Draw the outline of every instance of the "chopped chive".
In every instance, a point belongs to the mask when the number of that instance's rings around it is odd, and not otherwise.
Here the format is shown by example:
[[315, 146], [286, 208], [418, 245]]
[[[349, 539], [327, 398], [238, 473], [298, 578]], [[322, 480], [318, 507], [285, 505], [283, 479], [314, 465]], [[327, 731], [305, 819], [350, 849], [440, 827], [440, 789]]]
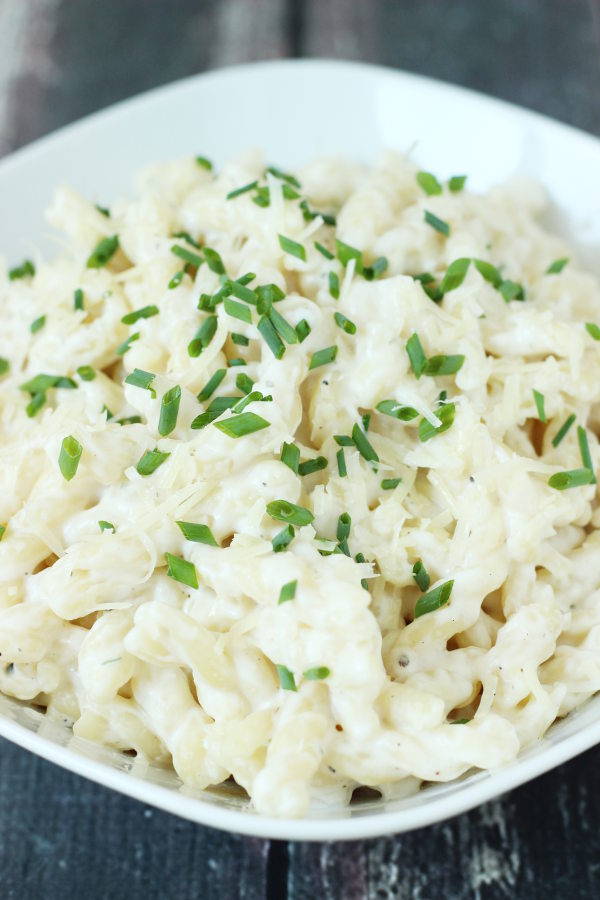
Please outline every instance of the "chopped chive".
[[189, 232], [185, 230], [181, 230], [173, 233], [172, 237], [182, 239], [184, 240], [192, 246], [199, 250], [202, 250], [202, 245], [191, 236]]
[[453, 588], [454, 581], [450, 580], [435, 588], [427, 593], [422, 595], [418, 600], [415, 607], [414, 616], [415, 619], [423, 615], [436, 610], [447, 604]]
[[277, 285], [272, 282], [267, 284], [258, 286], [255, 290], [255, 294], [257, 299], [257, 306], [260, 313], [265, 313], [271, 308], [272, 304], [283, 300], [286, 296], [283, 290]]
[[[365, 556], [362, 552], [358, 552], [355, 557], [356, 564], [361, 564], [366, 562]], [[362, 588], [366, 591], [368, 591], [368, 583], [366, 578], [361, 578], [361, 584]]]
[[[300, 202], [299, 206], [302, 211], [303, 217], [305, 221], [312, 221], [320, 216], [323, 220], [324, 224], [335, 227], [337, 223], [334, 215], [318, 211], [314, 211], [309, 208], [307, 200], [305, 199]], [[285, 189], [284, 194], [285, 196]]]
[[8, 360], [0, 356], [0, 376], [2, 376], [8, 372], [10, 368], [10, 364]]
[[250, 324], [252, 320], [251, 312], [248, 306], [234, 300], [228, 298], [224, 300], [224, 309], [227, 314], [239, 320]]
[[295, 444], [284, 442], [282, 446], [281, 461], [287, 466], [296, 474], [298, 475], [300, 458], [300, 449]]
[[121, 322], [124, 324], [129, 325], [134, 324], [140, 320], [150, 318], [159, 314], [159, 310], [157, 306], [153, 305], [149, 305], [132, 312], [122, 317]]
[[421, 591], [425, 592], [429, 589], [430, 583], [430, 577], [422, 561], [418, 560], [414, 565], [412, 571], [414, 580]]
[[112, 531], [114, 534], [116, 531], [114, 524], [105, 520], [99, 520], [98, 523], [101, 532], [104, 532], [106, 530]]
[[77, 388], [76, 382], [69, 377], [57, 375], [51, 375], [40, 373], [25, 383], [20, 385], [20, 389], [32, 395], [45, 392], [51, 388], [60, 388], [73, 389]]
[[533, 395], [537, 410], [538, 414], [538, 418], [542, 423], [546, 423], [547, 419], [545, 411], [545, 400], [544, 395], [535, 389], [533, 389]]
[[258, 186], [258, 182], [259, 181], [255, 180], [229, 192], [226, 196], [227, 200], [233, 199], [241, 195], [254, 189]]
[[87, 260], [86, 267], [96, 269], [105, 267], [113, 256], [117, 251], [119, 247], [119, 239], [116, 234], [111, 237], [107, 237], [101, 240], [96, 246]]
[[31, 260], [26, 259], [21, 265], [9, 270], [8, 276], [11, 281], [25, 278], [26, 277], [33, 277], [35, 274], [35, 267]]
[[446, 431], [452, 426], [455, 416], [455, 403], [446, 403], [438, 409], [436, 415], [441, 421], [441, 425], [435, 426], [424, 418], [420, 421], [418, 431], [419, 438], [421, 442], [425, 442], [438, 435]]
[[197, 396], [197, 399], [201, 402], [208, 400], [219, 386], [225, 377], [226, 373], [226, 369], [218, 369], [211, 377], [209, 380], [201, 390]]
[[417, 173], [416, 178], [417, 182], [424, 192], [429, 196], [442, 194], [442, 186], [433, 174], [425, 171], [421, 171]]
[[296, 177], [288, 173], [286, 173], [274, 166], [268, 166], [264, 173], [269, 173], [282, 180], [287, 182], [300, 190], [301, 185]]
[[285, 500], [275, 500], [267, 504], [266, 509], [267, 513], [273, 518], [291, 525], [295, 525], [301, 527], [311, 524], [314, 518], [313, 513], [309, 510]]
[[96, 373], [94, 369], [90, 366], [81, 366], [77, 368], [77, 373], [81, 378], [83, 380], [87, 382], [94, 380], [96, 377]]
[[293, 674], [285, 665], [276, 664], [276, 668], [279, 676], [280, 687], [284, 690], [296, 692], [297, 690]]
[[484, 279], [490, 283], [496, 288], [499, 288], [503, 281], [502, 276], [497, 268], [492, 264], [484, 260], [477, 259], [473, 259], [473, 263], [475, 267]]
[[239, 373], [236, 377], [236, 387], [240, 390], [245, 394], [247, 394], [251, 392], [254, 386], [254, 381], [245, 373]]
[[232, 413], [241, 413], [251, 402], [260, 401], [268, 401], [272, 400], [271, 395], [264, 397], [260, 391], [252, 391], [239, 399], [237, 403], [232, 408]]
[[26, 407], [26, 413], [29, 418], [33, 418], [46, 402], [46, 394], [42, 392], [41, 393], [33, 394], [30, 401]]
[[155, 472], [166, 460], [170, 456], [170, 452], [161, 452], [156, 449], [145, 452], [137, 463], [136, 468], [137, 472], [143, 476], [148, 476]]
[[451, 192], [458, 192], [463, 189], [467, 179], [468, 175], [455, 175], [450, 178], [448, 182], [448, 186]]
[[296, 334], [298, 338], [299, 343], [302, 343], [311, 332], [311, 328], [309, 324], [306, 319], [302, 319], [298, 323], [295, 328]]
[[319, 253], [329, 260], [333, 260], [335, 258], [333, 253], [332, 253], [322, 244], [315, 240], [314, 245]]
[[579, 469], [564, 471], [556, 473], [549, 478], [548, 483], [551, 487], [558, 490], [562, 490], [589, 484], [594, 483], [595, 479], [594, 474], [590, 469], [584, 468]]
[[327, 467], [328, 461], [324, 456], [320, 456], [314, 459], [308, 460], [299, 464], [298, 473], [301, 476], [310, 475]]
[[366, 460], [372, 462], [379, 462], [379, 457], [364, 433], [356, 423], [352, 430], [352, 439], [361, 456]]
[[273, 552], [280, 552], [284, 551], [294, 538], [295, 534], [294, 528], [290, 525], [286, 525], [272, 540]]
[[190, 357], [195, 358], [199, 356], [209, 345], [217, 330], [217, 317], [213, 314], [204, 319], [191, 342], [188, 344], [188, 353]]
[[[142, 422], [142, 417], [138, 415], [134, 415], [129, 417], [124, 417], [116, 420], [116, 423], [122, 426], [130, 424], [138, 424]], [[107, 418], [111, 418], [110, 413]]]
[[60, 470], [65, 480], [69, 481], [73, 478], [77, 471], [82, 454], [82, 446], [73, 436], [69, 435], [63, 439], [59, 456], [58, 462]]
[[309, 371], [335, 361], [337, 355], [338, 349], [337, 345], [333, 345], [313, 353], [309, 366]]
[[355, 260], [355, 271], [360, 274], [363, 272], [363, 259], [361, 251], [337, 239], [336, 240], [337, 257], [345, 268], [351, 260]]
[[252, 412], [245, 412], [238, 415], [234, 415], [227, 419], [219, 422], [213, 423], [217, 428], [229, 437], [236, 439], [264, 429], [270, 426], [269, 422]]
[[295, 597], [297, 586], [297, 580], [294, 580], [283, 585], [281, 589], [278, 601], [278, 605], [288, 602], [296, 598]]
[[204, 247], [203, 251], [206, 262], [211, 271], [220, 275], [225, 275], [225, 267], [219, 253], [210, 247]]
[[208, 158], [201, 156], [196, 156], [195, 159], [196, 164], [207, 171], [211, 171], [213, 168], [213, 164]]
[[199, 268], [203, 264], [204, 260], [203, 257], [187, 248], [174, 244], [170, 249], [172, 254], [182, 259], [195, 268]]
[[79, 288], [74, 291], [73, 300], [74, 310], [84, 310], [84, 295], [82, 289]]
[[594, 467], [590, 452], [587, 434], [585, 428], [578, 426], [577, 431], [578, 440], [583, 467], [589, 469], [592, 473], [592, 483], [596, 483], [596, 478], [594, 474]]
[[281, 249], [285, 252], [303, 261], [306, 261], [306, 251], [303, 245], [281, 234], [278, 234], [278, 238]]
[[594, 323], [587, 322], [585, 326], [587, 331], [594, 340], [600, 341], [600, 327]]
[[546, 269], [546, 274], [558, 274], [562, 271], [569, 261], [569, 258], [561, 258], [552, 262], [550, 266]]
[[161, 436], [165, 436], [171, 433], [174, 429], [176, 425], [179, 409], [181, 397], [181, 389], [178, 384], [164, 394], [162, 398], [158, 427], [158, 431]]
[[343, 447], [339, 449], [336, 454], [336, 457], [338, 469], [338, 473], [340, 477], [347, 477], [347, 471], [344, 451]]
[[286, 319], [273, 307], [269, 311], [268, 315], [271, 322], [274, 327], [283, 340], [290, 344], [297, 344], [298, 338], [294, 327], [288, 323]]
[[383, 479], [381, 484], [382, 490], [393, 490], [402, 482], [402, 478], [398, 477], [399, 478]]
[[394, 400], [388, 399], [389, 400], [384, 400], [377, 404], [376, 408], [379, 412], [402, 421], [410, 421], [419, 416], [419, 414], [417, 410], [411, 407], [403, 406]]
[[184, 536], [187, 540], [194, 542], [201, 543], [211, 546], [219, 546], [210, 529], [207, 525], [187, 522], [185, 521], [175, 521]]
[[106, 415], [107, 421], [111, 420], [114, 416], [114, 415], [104, 403], [101, 410], [101, 413], [106, 413]]
[[552, 441], [553, 446], [556, 447], [560, 444], [572, 426], [576, 419], [576, 414], [571, 414], [566, 420], [561, 427], [555, 436]]
[[329, 291], [331, 296], [335, 299], [339, 299], [340, 293], [340, 288], [339, 279], [336, 273], [330, 270], [328, 278], [329, 280]]
[[249, 346], [249, 340], [246, 336], [236, 332], [231, 332], [231, 339], [233, 344], [240, 346]]
[[156, 376], [152, 373], [136, 368], [125, 378], [125, 383], [134, 386], [150, 391], [152, 398], [156, 398], [156, 392], [151, 386], [152, 382]]
[[30, 326], [30, 330], [33, 335], [38, 331], [45, 325], [46, 321], [46, 316], [42, 315], [33, 321]]
[[458, 258], [451, 263], [446, 272], [438, 289], [444, 294], [452, 291], [459, 287], [463, 282], [469, 267], [471, 260], [468, 258]]
[[232, 358], [227, 361], [227, 365], [230, 367], [241, 366], [247, 366], [247, 361], [240, 357], [235, 357], [237, 358]]
[[423, 370], [423, 374], [430, 377], [448, 375], [457, 373], [461, 368], [465, 359], [464, 355], [437, 355], [427, 359]]
[[369, 281], [373, 280], [386, 271], [389, 264], [386, 257], [378, 257], [371, 265], [363, 267], [363, 274], [366, 280]]
[[352, 556], [351, 555], [346, 537], [338, 542], [333, 552], [339, 554], [341, 553], [349, 557]]
[[166, 551], [165, 556], [167, 564], [167, 575], [178, 582], [190, 587], [194, 589], [198, 589], [198, 580], [195, 565], [191, 562], [176, 556]]
[[464, 725], [468, 724], [471, 720], [468, 718], [464, 717], [455, 720], [449, 723], [451, 725]]
[[330, 669], [324, 666], [320, 666], [309, 669], [303, 672], [303, 678], [307, 680], [323, 680], [330, 676]]
[[338, 446], [343, 447], [354, 447], [355, 445], [353, 440], [350, 436], [344, 435], [334, 435], [334, 439]]
[[367, 413], [362, 415], [361, 419], [363, 427], [363, 430], [367, 433], [369, 429], [371, 418], [371, 413]]
[[168, 284], [168, 289], [172, 290], [179, 286], [183, 279], [185, 273], [183, 269], [178, 271], [177, 271], [169, 281]]
[[140, 333], [136, 332], [128, 337], [116, 350], [116, 354], [120, 356], [124, 355], [130, 348], [131, 344], [138, 340], [140, 337]]
[[448, 237], [450, 233], [450, 228], [449, 224], [426, 209], [424, 215], [424, 221], [441, 234], [446, 237]]
[[356, 333], [357, 329], [355, 323], [339, 312], [335, 312], [334, 319], [337, 325], [348, 334], [353, 335]]
[[94, 208], [102, 215], [107, 218], [110, 218], [110, 210], [106, 207], [104, 207], [98, 204], [94, 204]]
[[249, 288], [239, 279], [237, 280], [231, 281], [231, 293], [240, 300], [241, 300], [252, 305], [257, 305], [257, 297], [255, 291]]
[[421, 377], [427, 363], [427, 359], [423, 348], [417, 333], [415, 331], [406, 343], [406, 349], [412, 369], [417, 379]]
[[509, 279], [503, 280], [498, 289], [506, 302], [509, 302], [513, 300], [522, 301], [525, 299], [525, 294], [523, 286], [519, 283], [517, 283]]
[[345, 512], [338, 517], [336, 536], [339, 543], [349, 537], [351, 528], [351, 517], [349, 513]]
[[281, 339], [269, 317], [264, 314], [259, 321], [257, 327], [263, 338], [276, 359], [281, 359], [285, 352], [285, 345]]

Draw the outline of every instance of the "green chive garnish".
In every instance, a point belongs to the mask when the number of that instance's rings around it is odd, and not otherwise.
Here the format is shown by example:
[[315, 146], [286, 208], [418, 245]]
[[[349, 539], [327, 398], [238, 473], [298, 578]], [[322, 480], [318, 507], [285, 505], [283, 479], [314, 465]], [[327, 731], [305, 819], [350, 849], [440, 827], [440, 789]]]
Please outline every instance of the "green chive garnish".
[[33, 395], [29, 403], [26, 407], [26, 413], [29, 418], [33, 418], [46, 402], [46, 393], [38, 393]]
[[355, 270], [358, 274], [362, 274], [363, 270], [363, 259], [361, 251], [337, 239], [336, 240], [337, 257], [345, 268], [351, 260], [355, 259]]
[[242, 437], [269, 427], [270, 423], [259, 416], [251, 412], [245, 412], [213, 424], [228, 437], [235, 438]]
[[468, 258], [458, 258], [451, 263], [446, 272], [439, 287], [440, 291], [444, 294], [452, 291], [459, 287], [463, 282], [469, 267], [471, 260]]
[[594, 340], [600, 341], [600, 327], [594, 323], [588, 322], [585, 327], [587, 331]]
[[245, 336], [240, 333], [235, 332], [231, 332], [231, 339], [233, 344], [240, 346], [249, 346], [249, 339]]
[[178, 270], [168, 282], [168, 289], [171, 290], [175, 289], [182, 281], [185, 273], [184, 270]]
[[381, 486], [383, 490], [393, 490], [402, 482], [402, 478], [398, 477], [399, 478], [386, 479], [382, 479]]
[[328, 460], [324, 457], [319, 455], [319, 457], [300, 463], [298, 470], [298, 474], [301, 476], [306, 476], [318, 471], [322, 470], [328, 466]]
[[453, 588], [454, 581], [450, 580], [435, 588], [428, 593], [424, 594], [419, 598], [415, 607], [414, 616], [415, 619], [423, 615], [436, 610], [447, 604]]
[[537, 410], [538, 414], [538, 418], [541, 422], [546, 423], [547, 419], [545, 411], [545, 400], [544, 395], [535, 389], [533, 389], [533, 395]]
[[124, 324], [129, 325], [134, 324], [141, 319], [147, 319], [159, 314], [159, 310], [157, 306], [153, 305], [149, 305], [132, 312], [122, 317], [121, 322]]
[[284, 690], [296, 692], [297, 690], [293, 674], [285, 665], [276, 664], [276, 668], [279, 676], [280, 687]]
[[281, 461], [291, 469], [296, 474], [298, 475], [300, 458], [300, 449], [295, 444], [283, 442], [281, 457]]
[[195, 358], [199, 356], [209, 345], [217, 330], [217, 317], [213, 314], [204, 319], [191, 342], [188, 344], [188, 353], [190, 357]]
[[509, 302], [513, 300], [522, 301], [525, 299], [525, 293], [522, 285], [509, 279], [503, 280], [498, 289], [506, 302]]
[[116, 350], [116, 354], [120, 356], [124, 355], [130, 348], [131, 344], [138, 340], [140, 337], [140, 333], [138, 332], [129, 336]]
[[258, 182], [259, 181], [255, 180], [236, 189], [230, 192], [226, 195], [226, 199], [229, 200], [239, 196], [254, 189], [258, 186]]
[[350, 534], [351, 526], [351, 517], [349, 513], [346, 512], [341, 514], [338, 518], [336, 534], [337, 540], [340, 542], [348, 538]]
[[42, 315], [33, 321], [30, 326], [30, 330], [33, 335], [38, 331], [45, 325], [46, 321], [46, 316]]
[[268, 514], [275, 519], [293, 525], [301, 527], [311, 524], [314, 518], [313, 514], [307, 509], [285, 500], [277, 500], [268, 503], [266, 509]]
[[418, 431], [420, 442], [425, 442], [434, 437], [448, 430], [454, 422], [455, 414], [455, 403], [446, 403], [437, 410], [436, 415], [441, 421], [441, 425], [437, 427], [431, 424], [428, 420], [424, 418], [420, 421]]
[[170, 249], [172, 254], [178, 257], [195, 268], [199, 268], [203, 264], [204, 260], [203, 257], [187, 248], [174, 244]]
[[343, 330], [348, 334], [353, 335], [355, 334], [357, 329], [355, 323], [339, 312], [335, 312], [334, 317], [336, 324]]
[[156, 449], [151, 451], [146, 451], [142, 456], [136, 465], [136, 469], [139, 474], [143, 476], [148, 476], [155, 472], [166, 460], [170, 456], [170, 452], [161, 452]]
[[594, 468], [591, 456], [586, 430], [582, 426], [578, 426], [577, 432], [578, 440], [583, 467], [590, 470], [592, 473], [592, 483], [596, 483], [596, 478], [594, 474]]
[[362, 415], [361, 420], [362, 420], [363, 430], [367, 433], [369, 429], [371, 418], [371, 413], [367, 413]]
[[462, 190], [466, 182], [468, 176], [464, 175], [457, 175], [451, 177], [448, 182], [448, 186], [451, 192], [458, 192]]
[[427, 359], [423, 348], [417, 333], [415, 332], [409, 339], [406, 345], [406, 349], [412, 369], [417, 379], [419, 379], [424, 370], [427, 363]]
[[196, 156], [195, 161], [197, 165], [206, 170], [210, 172], [213, 168], [213, 165], [211, 161], [205, 157], [201, 156]]
[[270, 319], [267, 315], [263, 315], [259, 321], [257, 327], [263, 338], [276, 359], [281, 359], [285, 352], [285, 345], [277, 332]]
[[8, 372], [10, 368], [10, 364], [8, 360], [4, 358], [0, 357], [0, 376], [2, 376]]
[[338, 473], [340, 477], [347, 477], [347, 471], [344, 450], [343, 448], [339, 448], [341, 449], [336, 453], [336, 457], [338, 469]]
[[417, 585], [422, 592], [426, 592], [429, 588], [430, 584], [430, 577], [421, 559], [414, 564], [412, 571], [413, 577]]
[[165, 556], [167, 564], [167, 575], [177, 581], [194, 589], [198, 589], [198, 581], [196, 569], [193, 563], [176, 556], [166, 551]]
[[336, 360], [338, 350], [337, 345], [333, 345], [315, 352], [312, 356], [309, 366], [309, 370], [325, 365]]
[[448, 237], [450, 233], [450, 228], [449, 224], [429, 211], [425, 209], [424, 217], [424, 221], [441, 234], [446, 237]]
[[32, 395], [40, 393], [44, 393], [51, 388], [58, 388], [73, 389], [77, 388], [76, 382], [69, 377], [56, 375], [51, 375], [40, 373], [24, 384], [20, 385], [20, 389], [27, 392]]
[[162, 398], [158, 427], [158, 431], [161, 436], [165, 436], [171, 433], [174, 429], [176, 425], [181, 397], [181, 389], [178, 384], [164, 394]]
[[251, 393], [254, 385], [254, 381], [245, 373], [239, 373], [236, 378], [236, 387], [240, 390], [245, 394]]
[[295, 329], [287, 321], [273, 306], [269, 311], [268, 316], [272, 324], [280, 336], [289, 344], [295, 344], [298, 340]]
[[98, 523], [101, 532], [104, 532], [106, 530], [112, 531], [114, 534], [116, 531], [114, 524], [105, 520], [99, 520]]
[[493, 265], [485, 260], [473, 259], [473, 263], [475, 267], [484, 279], [490, 283], [496, 288], [499, 288], [503, 280], [499, 270]]
[[278, 234], [278, 238], [281, 249], [285, 252], [303, 261], [306, 261], [306, 251], [303, 245], [281, 234]]
[[296, 326], [295, 329], [299, 342], [302, 343], [311, 332], [311, 328], [309, 324], [306, 319], [302, 319]]
[[323, 680], [330, 676], [330, 669], [324, 666], [312, 668], [303, 672], [303, 677], [307, 680]]
[[284, 551], [294, 538], [295, 534], [294, 528], [290, 525], [286, 525], [272, 540], [273, 552], [280, 552]]
[[322, 244], [316, 241], [315, 240], [314, 245], [318, 252], [322, 255], [328, 260], [332, 260], [335, 258], [333, 253], [332, 253]]
[[569, 261], [569, 258], [561, 258], [552, 262], [550, 266], [546, 269], [546, 274], [559, 274], [564, 268]]
[[11, 281], [25, 278], [26, 277], [33, 277], [35, 274], [35, 267], [31, 260], [26, 259], [21, 265], [9, 270], [8, 276]]
[[331, 296], [335, 299], [339, 299], [340, 293], [340, 288], [339, 279], [336, 273], [330, 270], [329, 275], [329, 291]]
[[429, 196], [441, 194], [443, 189], [436, 177], [432, 173], [421, 171], [417, 173], [416, 178], [417, 182], [424, 192]]
[[210, 529], [207, 525], [187, 522], [185, 521], [177, 521], [176, 523], [187, 540], [194, 542], [201, 543], [211, 546], [219, 546]]
[[279, 597], [278, 605], [288, 602], [294, 599], [295, 597], [297, 586], [297, 579], [287, 583], [282, 586]]
[[372, 462], [379, 462], [379, 457], [364, 433], [356, 423], [352, 430], [352, 440], [362, 457], [366, 460]]
[[594, 483], [595, 479], [593, 471], [586, 468], [564, 471], [556, 473], [549, 478], [548, 483], [551, 487], [558, 490], [562, 490], [589, 484]]
[[81, 366], [77, 368], [77, 373], [81, 378], [84, 381], [88, 382], [94, 380], [96, 377], [96, 373], [94, 369], [90, 366]]
[[119, 239], [116, 234], [111, 237], [107, 237], [101, 240], [96, 246], [91, 254], [88, 258], [86, 263], [86, 267], [96, 269], [105, 267], [113, 256], [117, 251], [119, 247]]
[[438, 376], [448, 375], [457, 373], [461, 368], [466, 358], [462, 355], [438, 355], [428, 358], [423, 369], [423, 374], [431, 377]]
[[553, 446], [556, 447], [560, 444], [572, 426], [576, 419], [576, 414], [571, 414], [566, 420], [555, 436], [552, 441]]
[[402, 421], [410, 421], [419, 416], [419, 414], [417, 410], [411, 407], [403, 406], [394, 400], [386, 399], [377, 404], [376, 408], [379, 412]]
[[379, 257], [374, 261], [372, 265], [363, 267], [363, 274], [366, 280], [370, 281], [376, 278], [387, 270], [389, 264], [387, 258], [383, 257]]
[[152, 398], [156, 398], [156, 391], [151, 387], [152, 382], [156, 376], [152, 373], [136, 368], [125, 378], [125, 383], [134, 386], [150, 391]]
[[69, 435], [63, 439], [59, 456], [58, 462], [60, 470], [65, 480], [70, 481], [76, 473], [82, 454], [82, 446], [73, 436]]
[[224, 309], [227, 314], [239, 320], [250, 324], [252, 320], [251, 312], [248, 306], [235, 300], [234, 300], [228, 298], [224, 300]]
[[205, 259], [210, 270], [217, 274], [221, 275], [225, 275], [225, 267], [219, 253], [210, 247], [204, 247], [203, 251]]
[[201, 402], [208, 400], [219, 386], [225, 377], [226, 373], [226, 369], [219, 369], [213, 374], [209, 380], [201, 390], [197, 396], [197, 399]]
[[355, 445], [353, 440], [350, 436], [344, 435], [334, 435], [334, 439], [338, 446], [343, 447], [354, 447]]

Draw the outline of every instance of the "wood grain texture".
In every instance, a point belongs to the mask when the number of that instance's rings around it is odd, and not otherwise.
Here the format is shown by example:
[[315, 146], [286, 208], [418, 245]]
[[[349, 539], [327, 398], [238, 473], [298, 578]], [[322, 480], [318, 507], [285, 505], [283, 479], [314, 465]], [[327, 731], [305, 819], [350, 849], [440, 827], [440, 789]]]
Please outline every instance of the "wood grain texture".
[[[302, 845], [246, 839], [193, 825], [85, 781], [0, 740], [0, 899], [59, 898], [177, 898], [332, 900], [462, 900], [600, 898], [600, 749], [596, 749], [511, 794], [446, 823], [405, 835], [348, 844]], [[63, 124], [137, 92], [214, 66], [293, 55], [341, 57], [382, 63], [466, 85], [536, 109], [600, 134], [600, 0], [445, 0], [204, 0], [0, 0], [0, 155]]]

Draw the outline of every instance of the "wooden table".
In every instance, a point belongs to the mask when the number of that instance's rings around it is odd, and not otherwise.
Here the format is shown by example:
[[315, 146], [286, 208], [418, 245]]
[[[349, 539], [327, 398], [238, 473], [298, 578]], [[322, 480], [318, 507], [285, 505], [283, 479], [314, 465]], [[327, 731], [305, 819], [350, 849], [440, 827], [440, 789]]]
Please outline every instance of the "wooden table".
[[[175, 898], [342, 900], [401, 898], [459, 900], [463, 898], [600, 898], [600, 749], [595, 749], [526, 786], [447, 823], [405, 835], [348, 844], [308, 845], [242, 838], [193, 825], [96, 786], [0, 741], [0, 898], [64, 898]], [[600, 135], [600, 0], [400, 0], [177, 0], [0, 0], [0, 155], [109, 103], [173, 79], [224, 64], [286, 56], [332, 56], [373, 61], [463, 84], [539, 110]], [[590, 189], [599, 190], [600, 173], [590, 173]]]

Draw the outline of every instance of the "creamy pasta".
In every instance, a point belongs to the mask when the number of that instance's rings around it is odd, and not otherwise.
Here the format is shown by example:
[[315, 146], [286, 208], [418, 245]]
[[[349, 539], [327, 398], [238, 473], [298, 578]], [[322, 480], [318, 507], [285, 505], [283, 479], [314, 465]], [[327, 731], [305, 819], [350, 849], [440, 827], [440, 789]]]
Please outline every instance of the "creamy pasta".
[[340, 160], [318, 160], [294, 177], [249, 154], [227, 163], [217, 175], [201, 157], [156, 167], [141, 176], [137, 196], [103, 211], [65, 186], [57, 191], [48, 220], [67, 234], [59, 257], [0, 271], [3, 325], [0, 337], [0, 691], [72, 721], [75, 734], [174, 768], [183, 782], [200, 789], [234, 778], [260, 813], [299, 817], [315, 804], [349, 801], [356, 786], [371, 785], [388, 797], [424, 781], [444, 781], [506, 763], [600, 687], [600, 517], [595, 480], [600, 420], [600, 297], [598, 285], [537, 222], [545, 201], [539, 187], [517, 182], [475, 196], [459, 176], [444, 184], [393, 153], [371, 169]]

